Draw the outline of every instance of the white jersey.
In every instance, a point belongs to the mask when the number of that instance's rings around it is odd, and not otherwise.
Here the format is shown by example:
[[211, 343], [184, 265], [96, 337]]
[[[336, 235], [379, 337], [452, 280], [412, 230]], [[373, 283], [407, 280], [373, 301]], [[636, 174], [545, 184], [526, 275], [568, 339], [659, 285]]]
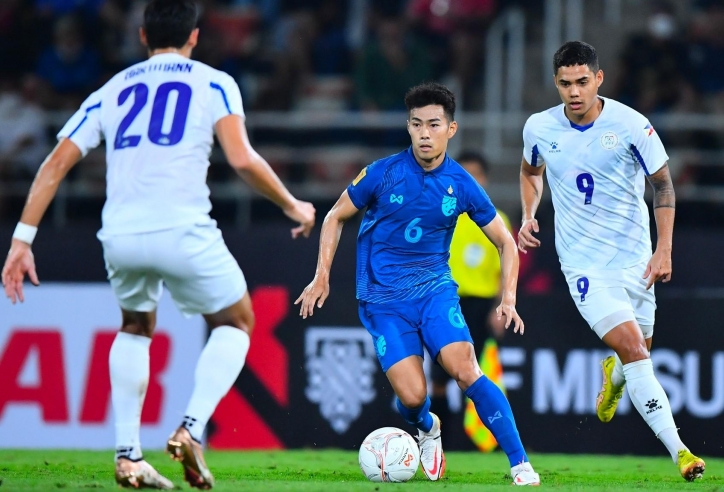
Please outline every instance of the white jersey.
[[656, 172], [669, 160], [660, 139], [646, 118], [634, 110], [612, 99], [601, 98], [604, 102], [602, 112], [594, 122], [585, 126], [574, 125], [565, 115], [563, 104], [530, 116], [523, 130], [525, 160], [533, 166], [539, 166], [545, 163], [555, 211], [555, 242], [561, 265], [574, 268], [619, 269], [631, 267], [649, 259], [652, 253], [651, 246], [648, 209], [644, 201], [645, 176]]
[[89, 96], [78, 111], [59, 132], [58, 138], [65, 137], [74, 142], [84, 155], [105, 137], [107, 168], [107, 199], [103, 209], [103, 235], [114, 235], [157, 231], [197, 223], [208, 223], [211, 206], [206, 180], [216, 121], [230, 114], [244, 116], [239, 88], [235, 81], [227, 74], [173, 52], [154, 56], [119, 73], [97, 91]]

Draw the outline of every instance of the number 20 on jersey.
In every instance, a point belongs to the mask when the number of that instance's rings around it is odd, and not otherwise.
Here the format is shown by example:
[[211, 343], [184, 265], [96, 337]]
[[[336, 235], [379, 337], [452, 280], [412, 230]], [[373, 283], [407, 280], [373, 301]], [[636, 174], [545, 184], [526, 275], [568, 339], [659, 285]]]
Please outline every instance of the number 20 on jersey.
[[[154, 97], [147, 137], [155, 145], [170, 146], [178, 144], [183, 137], [191, 99], [192, 91], [191, 87], [181, 82], [166, 82], [159, 86]], [[118, 97], [118, 106], [123, 106], [129, 98], [133, 95], [133, 103], [129, 111], [121, 121], [114, 140], [114, 149], [121, 149], [135, 147], [140, 144], [142, 135], [125, 135], [129, 128], [148, 101], [149, 90], [147, 85], [140, 83], [131, 86], [121, 91]], [[170, 128], [164, 132], [164, 122], [170, 95], [176, 92], [176, 103]]]

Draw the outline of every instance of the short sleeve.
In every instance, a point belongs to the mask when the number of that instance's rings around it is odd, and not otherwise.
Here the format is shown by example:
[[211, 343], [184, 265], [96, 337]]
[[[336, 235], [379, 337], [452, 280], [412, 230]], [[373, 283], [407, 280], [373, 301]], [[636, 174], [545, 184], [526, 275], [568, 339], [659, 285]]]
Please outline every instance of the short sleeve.
[[238, 85], [232, 77], [227, 74], [219, 72], [217, 77], [210, 82], [210, 88], [212, 92], [210, 99], [210, 108], [214, 125], [220, 119], [231, 114], [235, 114], [245, 118], [240, 90]]
[[647, 176], [655, 173], [662, 168], [669, 158], [667, 154], [660, 138], [649, 121], [642, 117], [635, 120], [640, 123], [631, 129], [631, 137], [630, 150], [635, 160], [643, 169]]
[[84, 157], [91, 150], [99, 145], [103, 137], [101, 122], [101, 99], [100, 90], [89, 96], [84, 102], [81, 107], [67, 122], [57, 135], [57, 139], [67, 138], [77, 145]]
[[380, 180], [379, 174], [383, 167], [376, 161], [363, 169], [347, 188], [348, 194], [353, 204], [358, 210], [368, 206], [377, 195], [378, 187]]
[[465, 211], [472, 220], [481, 228], [487, 226], [495, 217], [497, 212], [492, 202], [483, 188], [474, 180], [470, 179], [467, 192], [468, 203]]
[[534, 131], [534, 126], [533, 117], [530, 117], [526, 122], [523, 131], [524, 150], [523, 155], [526, 161], [533, 167], [537, 167], [544, 163], [539, 151]]

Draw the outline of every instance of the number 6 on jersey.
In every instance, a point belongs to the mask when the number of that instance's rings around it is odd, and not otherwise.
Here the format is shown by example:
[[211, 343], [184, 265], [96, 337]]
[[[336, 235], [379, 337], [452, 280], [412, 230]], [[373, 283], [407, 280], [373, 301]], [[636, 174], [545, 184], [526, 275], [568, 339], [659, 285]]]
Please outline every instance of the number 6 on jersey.
[[581, 193], [585, 193], [585, 205], [588, 205], [592, 203], [592, 197], [594, 189], [594, 181], [592, 175], [588, 173], [583, 173], [578, 175], [576, 181], [578, 189]]

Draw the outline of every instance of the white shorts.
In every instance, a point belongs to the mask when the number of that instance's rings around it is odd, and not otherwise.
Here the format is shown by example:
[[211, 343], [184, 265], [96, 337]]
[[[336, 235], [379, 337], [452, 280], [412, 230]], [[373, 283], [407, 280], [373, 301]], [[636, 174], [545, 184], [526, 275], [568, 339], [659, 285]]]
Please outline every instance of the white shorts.
[[580, 313], [600, 338], [617, 326], [627, 321], [635, 320], [641, 328], [646, 339], [653, 335], [653, 327], [655, 319], [656, 302], [653, 286], [646, 291], [647, 279], [642, 279], [648, 262], [645, 262], [629, 268], [617, 270], [586, 270], [562, 267], [572, 297]]
[[98, 236], [102, 243], [108, 278], [120, 305], [125, 311], [150, 312], [155, 310], [163, 291], [163, 283], [167, 287], [173, 299], [183, 314], [187, 315], [216, 313], [238, 302], [246, 293], [247, 285], [243, 274], [238, 264], [227, 248], [214, 220], [206, 224], [187, 226], [149, 233], [107, 236], [101, 232]]

